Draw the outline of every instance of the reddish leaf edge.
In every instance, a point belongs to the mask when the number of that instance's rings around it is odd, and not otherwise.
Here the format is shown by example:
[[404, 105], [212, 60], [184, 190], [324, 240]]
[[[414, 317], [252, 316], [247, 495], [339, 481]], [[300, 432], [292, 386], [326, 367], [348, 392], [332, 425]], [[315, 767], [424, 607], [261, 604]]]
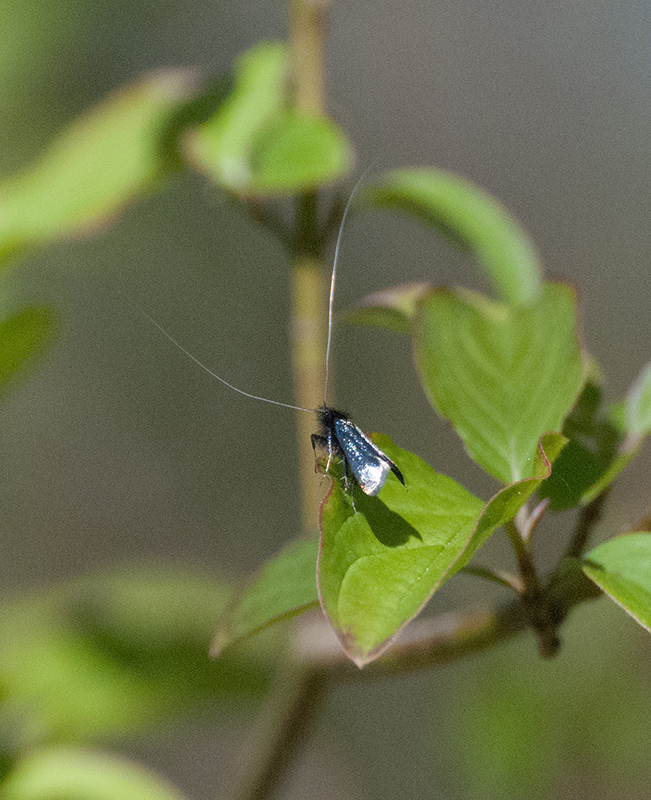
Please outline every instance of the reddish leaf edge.
[[[349, 632], [337, 628], [327, 611], [323, 600], [319, 578], [323, 538], [323, 510], [334, 488], [335, 479], [327, 476], [332, 482], [321, 503], [319, 515], [319, 523], [320, 537], [317, 562], [317, 586], [319, 601], [322, 611], [332, 628], [346, 656], [360, 669], [381, 657], [391, 646], [403, 631], [423, 610], [437, 590], [469, 561], [481, 544], [467, 557], [467, 552], [473, 540], [480, 530], [481, 523], [492, 506], [508, 492], [513, 491], [514, 487], [532, 484], [531, 489], [521, 503], [520, 508], [535, 491], [540, 483], [551, 475], [552, 463], [545, 450], [543, 442], [549, 435], [560, 435], [556, 432], [550, 431], [542, 435], [538, 441], [537, 450], [543, 469], [539, 475], [529, 477], [505, 486], [487, 501], [472, 530], [461, 553], [450, 565], [433, 586], [426, 598], [414, 614], [404, 621], [393, 634], [367, 652], [356, 649], [354, 639]], [[513, 516], [499, 520], [485, 536], [486, 539]], [[567, 442], [566, 438], [553, 459]]]

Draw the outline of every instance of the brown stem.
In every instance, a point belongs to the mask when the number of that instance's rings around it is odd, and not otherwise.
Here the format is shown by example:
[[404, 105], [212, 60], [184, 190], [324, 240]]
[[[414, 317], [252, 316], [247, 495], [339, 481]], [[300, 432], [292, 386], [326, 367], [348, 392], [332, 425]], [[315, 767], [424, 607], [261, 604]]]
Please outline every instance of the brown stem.
[[[403, 674], [454, 661], [495, 646], [530, 628], [531, 622], [528, 611], [519, 599], [497, 607], [450, 612], [411, 623], [387, 653], [361, 671], [350, 662], [323, 616], [304, 617], [296, 632], [295, 647], [297, 658], [334, 680], [363, 679]], [[584, 576], [577, 561], [569, 559], [563, 562], [545, 589], [555, 630], [560, 626], [574, 606], [599, 596], [600, 590]]]
[[[307, 191], [296, 200], [296, 218], [293, 247], [292, 284], [292, 357], [296, 405], [306, 408], [316, 408], [323, 403], [324, 357], [327, 332], [326, 299], [327, 290], [322, 262], [323, 243], [318, 221], [318, 197], [316, 191]], [[323, 0], [289, 0], [294, 73], [295, 104], [298, 111], [308, 114], [324, 114], [323, 34], [328, 3]], [[310, 436], [314, 431], [314, 419], [305, 413], [299, 413], [297, 424], [302, 505], [302, 527], [305, 532], [312, 530], [317, 524], [319, 505], [324, 492], [314, 472], [314, 458], [310, 444]]]
[[582, 556], [588, 544], [590, 536], [594, 527], [600, 519], [605, 501], [608, 495], [608, 488], [598, 495], [587, 505], [581, 509], [576, 525], [572, 539], [566, 553], [569, 558], [578, 558]]
[[542, 585], [532, 558], [530, 549], [520, 530], [513, 520], [504, 525], [514, 548], [523, 585], [523, 591], [521, 597], [522, 606], [527, 615], [530, 624], [537, 636], [540, 655], [545, 658], [550, 658], [556, 655], [560, 646], [560, 642], [556, 630], [558, 626], [557, 615], [551, 604], [549, 594], [546, 587]]

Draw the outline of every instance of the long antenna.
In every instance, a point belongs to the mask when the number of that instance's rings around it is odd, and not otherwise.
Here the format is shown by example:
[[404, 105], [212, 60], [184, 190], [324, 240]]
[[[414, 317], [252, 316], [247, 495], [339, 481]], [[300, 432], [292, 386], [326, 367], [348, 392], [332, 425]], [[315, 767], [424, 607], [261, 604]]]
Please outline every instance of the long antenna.
[[135, 301], [123, 292], [119, 292], [151, 323], [173, 344], [206, 372], [226, 386], [236, 392], [248, 398], [287, 408], [305, 412], [314, 413], [314, 409], [309, 409], [255, 395], [238, 388], [227, 381], [218, 375], [205, 365], [179, 342]]
[[323, 403], [324, 407], [327, 406], [327, 394], [329, 374], [329, 364], [332, 338], [334, 297], [337, 271], [338, 260], [343, 231], [345, 222], [354, 197], [358, 189], [371, 167], [369, 166], [363, 173], [355, 185], [349, 197], [344, 210], [336, 242], [331, 279], [328, 310], [328, 330], [325, 363], [325, 370]]

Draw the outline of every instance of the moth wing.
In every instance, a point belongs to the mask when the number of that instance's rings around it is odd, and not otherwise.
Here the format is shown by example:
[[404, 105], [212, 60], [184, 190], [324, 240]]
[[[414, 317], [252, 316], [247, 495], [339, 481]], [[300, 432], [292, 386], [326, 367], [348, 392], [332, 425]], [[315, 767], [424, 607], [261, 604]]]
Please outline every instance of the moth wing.
[[362, 491], [369, 496], [377, 495], [385, 483], [388, 474], [395, 465], [351, 420], [337, 419], [334, 424], [337, 439], [345, 455], [347, 461]]

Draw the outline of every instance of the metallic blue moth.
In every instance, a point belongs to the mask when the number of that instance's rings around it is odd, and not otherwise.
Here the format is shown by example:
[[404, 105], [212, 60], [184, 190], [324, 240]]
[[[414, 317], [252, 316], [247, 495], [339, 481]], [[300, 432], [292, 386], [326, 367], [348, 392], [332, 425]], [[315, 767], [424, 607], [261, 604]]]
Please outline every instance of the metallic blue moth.
[[346, 491], [349, 486], [349, 474], [351, 470], [363, 492], [371, 497], [377, 495], [383, 486], [389, 473], [393, 472], [400, 482], [405, 485], [404, 477], [398, 467], [343, 413], [324, 405], [317, 410], [320, 426], [320, 433], [312, 435], [311, 440], [316, 455], [317, 448], [325, 450], [327, 454], [326, 474], [334, 457], [341, 458], [344, 468], [344, 480]]

